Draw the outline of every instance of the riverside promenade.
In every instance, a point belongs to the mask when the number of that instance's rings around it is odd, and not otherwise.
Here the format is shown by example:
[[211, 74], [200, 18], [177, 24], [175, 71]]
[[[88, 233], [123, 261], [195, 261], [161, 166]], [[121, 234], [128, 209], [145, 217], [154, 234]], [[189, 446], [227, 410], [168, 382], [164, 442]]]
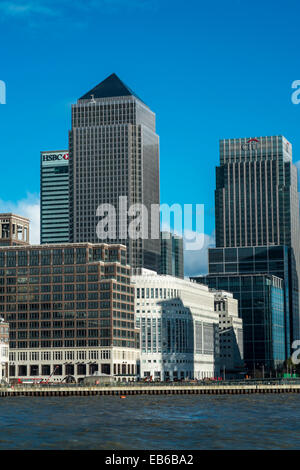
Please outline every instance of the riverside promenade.
[[134, 395], [171, 395], [202, 394], [217, 395], [240, 394], [251, 394], [258, 393], [263, 394], [296, 393], [300, 393], [300, 381], [287, 381], [283, 383], [266, 382], [262, 383], [254, 383], [224, 384], [220, 383], [214, 384], [193, 384], [177, 383], [167, 384], [153, 383], [149, 384], [131, 383], [126, 383], [111, 385], [101, 385], [89, 386], [74, 384], [56, 384], [46, 385], [42, 384], [30, 385], [0, 386], [0, 397], [33, 396], [43, 397], [56, 396], [72, 396], [113, 395], [123, 397]]

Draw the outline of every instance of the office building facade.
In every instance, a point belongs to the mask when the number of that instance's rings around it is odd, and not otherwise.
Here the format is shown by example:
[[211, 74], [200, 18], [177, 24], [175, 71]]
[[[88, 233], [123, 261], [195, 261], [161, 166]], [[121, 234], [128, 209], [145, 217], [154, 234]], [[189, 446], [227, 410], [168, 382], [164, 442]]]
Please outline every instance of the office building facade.
[[[158, 271], [160, 266], [159, 173], [159, 139], [155, 131], [155, 115], [146, 104], [114, 74], [106, 79], [79, 99], [72, 107], [72, 129], [69, 134], [70, 165], [70, 242], [87, 242], [124, 243], [128, 250], [128, 262], [133, 268], [144, 267]], [[130, 223], [136, 220], [135, 216], [141, 209], [141, 204], [146, 209], [148, 226], [144, 225], [143, 237], [128, 236]], [[99, 228], [107, 214], [105, 222], [105, 233]], [[153, 204], [156, 208], [153, 212]]]
[[219, 375], [219, 317], [214, 308], [214, 294], [205, 286], [171, 276], [159, 275], [152, 271], [144, 269], [133, 270], [132, 282], [135, 290], [136, 314], [136, 325], [140, 332], [140, 377], [165, 381], [172, 380], [213, 378]]
[[[218, 291], [224, 290], [233, 294], [234, 298], [238, 300], [239, 316], [243, 321], [243, 351], [245, 367], [249, 375], [254, 376], [258, 370], [263, 371], [267, 374], [274, 374], [276, 370], [281, 368], [287, 357], [286, 353], [287, 347], [287, 331], [284, 295], [284, 285], [283, 280], [274, 276], [266, 274], [225, 274], [221, 275], [208, 275], [201, 278], [197, 278], [197, 282], [200, 282]], [[221, 365], [222, 370], [222, 360], [220, 357]]]
[[37, 245], [36, 246], [0, 248], [0, 313], [10, 325], [10, 377], [32, 377], [60, 381], [71, 374], [75, 379], [98, 372], [113, 375], [119, 380], [133, 380], [136, 375], [136, 364], [139, 353], [137, 333], [135, 328], [134, 311], [134, 294], [129, 275], [130, 269], [126, 259], [126, 247], [121, 245], [111, 245], [82, 243], [76, 244]]
[[41, 195], [40, 218], [40, 244], [65, 243], [69, 242], [69, 150], [61, 150], [59, 151], [51, 151], [41, 152], [41, 158], [40, 191]]
[[163, 274], [177, 277], [184, 278], [184, 268], [183, 245], [183, 238], [169, 232], [163, 231], [161, 234], [161, 255], [160, 274]]
[[216, 212], [216, 247], [232, 248], [236, 247], [269, 246], [279, 245], [288, 247], [289, 264], [288, 280], [289, 296], [290, 328], [291, 340], [299, 339], [300, 331], [299, 297], [300, 249], [299, 224], [299, 203], [297, 183], [297, 169], [292, 160], [292, 145], [282, 136], [261, 137], [220, 140], [220, 165], [216, 170], [215, 208]]

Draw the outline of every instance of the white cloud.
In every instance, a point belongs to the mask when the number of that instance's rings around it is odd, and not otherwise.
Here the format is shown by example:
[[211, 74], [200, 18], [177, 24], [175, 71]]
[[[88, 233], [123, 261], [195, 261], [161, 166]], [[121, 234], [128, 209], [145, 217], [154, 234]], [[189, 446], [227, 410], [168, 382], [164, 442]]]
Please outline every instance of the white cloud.
[[39, 195], [27, 193], [27, 197], [21, 200], [14, 202], [0, 200], [0, 213], [7, 213], [11, 212], [16, 214], [22, 216], [26, 217], [30, 219], [30, 240], [31, 244], [40, 244], [40, 200]]

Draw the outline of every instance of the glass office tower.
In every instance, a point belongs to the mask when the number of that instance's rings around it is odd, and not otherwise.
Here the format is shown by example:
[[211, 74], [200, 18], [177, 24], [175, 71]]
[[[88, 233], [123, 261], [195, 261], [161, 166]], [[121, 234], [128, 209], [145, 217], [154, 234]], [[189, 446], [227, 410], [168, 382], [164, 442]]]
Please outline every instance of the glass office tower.
[[10, 213], [0, 213], [0, 246], [8, 246], [29, 245], [29, 240], [30, 220], [22, 216]]
[[288, 279], [289, 278], [291, 326], [291, 339], [300, 339], [299, 293], [300, 246], [299, 227], [299, 204], [297, 182], [297, 170], [292, 161], [292, 145], [282, 136], [248, 138], [220, 140], [220, 165], [216, 170], [215, 210], [216, 214], [216, 247], [244, 247], [281, 245], [288, 247], [289, 263]]
[[[102, 82], [79, 99], [72, 107], [72, 129], [69, 135], [70, 163], [70, 242], [94, 242], [121, 243], [127, 246], [129, 264], [133, 267], [143, 267], [158, 271], [160, 266], [160, 252], [159, 213], [150, 219], [152, 205], [159, 205], [159, 138], [155, 131], [155, 115], [145, 103], [113, 73]], [[149, 214], [147, 232], [148, 237], [134, 239], [128, 236], [128, 228], [134, 217], [127, 212], [135, 204], [143, 204]], [[97, 226], [104, 217], [97, 215], [97, 209], [105, 204], [113, 208], [108, 214], [107, 233], [104, 238], [97, 233]], [[155, 237], [150, 233], [152, 227]]]
[[[215, 287], [215, 280], [212, 285], [209, 279], [219, 277], [222, 283], [225, 276], [231, 288], [233, 288], [237, 275], [241, 276], [267, 273], [281, 279], [283, 288], [285, 320], [284, 322], [285, 332], [285, 356], [288, 357], [290, 353], [290, 306], [289, 275], [289, 251], [287, 246], [269, 246], [267, 247], [253, 247], [231, 248], [217, 248], [209, 249], [208, 255], [209, 259], [209, 274], [205, 282], [212, 287]], [[242, 319], [244, 316], [244, 310], [245, 304], [241, 300], [240, 295], [235, 291], [231, 290], [234, 296], [239, 302], [239, 313]], [[204, 278], [193, 278], [200, 282]], [[256, 309], [257, 305], [252, 307]], [[232, 279], [233, 285], [231, 286]]]
[[40, 222], [41, 244], [56, 243], [64, 243], [69, 241], [69, 166], [69, 154], [68, 150], [63, 150], [59, 151], [51, 151], [41, 152], [41, 197]]

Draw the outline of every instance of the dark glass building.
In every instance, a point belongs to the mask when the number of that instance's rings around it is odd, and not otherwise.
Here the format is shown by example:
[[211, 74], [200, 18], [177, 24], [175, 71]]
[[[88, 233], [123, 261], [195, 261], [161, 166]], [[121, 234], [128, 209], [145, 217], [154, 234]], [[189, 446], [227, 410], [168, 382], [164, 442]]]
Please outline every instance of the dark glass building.
[[29, 235], [30, 223], [29, 219], [16, 214], [8, 213], [0, 213], [0, 246], [10, 246], [29, 245]]
[[286, 358], [286, 353], [288, 346], [289, 338], [286, 336], [290, 326], [286, 324], [288, 317], [285, 313], [285, 294], [284, 281], [277, 277], [265, 274], [224, 274], [222, 275], [209, 275], [202, 278], [196, 278], [197, 282], [201, 282], [207, 285], [212, 289], [228, 291], [233, 293], [234, 298], [238, 299], [239, 311], [239, 315], [243, 321], [244, 353], [244, 360], [247, 371], [252, 376], [256, 376], [256, 370], [264, 371], [268, 375], [281, 367]]
[[[160, 205], [159, 186], [159, 138], [155, 130], [155, 115], [143, 101], [114, 74], [113, 74], [80, 98], [72, 107], [72, 129], [69, 135], [70, 163], [70, 242], [92, 242], [119, 243], [126, 244], [128, 251], [128, 262], [132, 268], [141, 267], [159, 271], [160, 266], [160, 229], [159, 210], [154, 213], [152, 219], [150, 214], [153, 204], [158, 210]], [[134, 207], [140, 208], [142, 204], [148, 213], [146, 232], [146, 236], [136, 239], [128, 236], [128, 228], [134, 217], [127, 212]], [[103, 212], [97, 214], [98, 207], [108, 207], [107, 233], [99, 235], [97, 228], [104, 216]]]
[[168, 232], [163, 231], [161, 234], [161, 259], [160, 274], [170, 275], [175, 277], [184, 278], [184, 269], [183, 246], [183, 238]]
[[279, 277], [284, 278], [288, 276], [288, 247], [284, 246], [251, 246], [253, 247], [231, 248], [210, 248], [208, 252], [209, 272], [211, 274], [236, 273], [240, 274], [251, 273], [269, 273]]
[[40, 190], [41, 194], [40, 221], [41, 244], [58, 243], [65, 243], [69, 241], [69, 154], [68, 150], [62, 150], [60, 151], [53, 151], [41, 152], [41, 169], [40, 182], [41, 186]]
[[[216, 214], [216, 247], [232, 248], [237, 247], [259, 247], [279, 245], [288, 247], [288, 275], [291, 340], [300, 338], [299, 291], [300, 253], [299, 220], [299, 203], [297, 181], [297, 168], [292, 162], [292, 145], [282, 136], [271, 136], [220, 140], [220, 165], [216, 170], [215, 210]], [[215, 272], [219, 268], [214, 265]]]

